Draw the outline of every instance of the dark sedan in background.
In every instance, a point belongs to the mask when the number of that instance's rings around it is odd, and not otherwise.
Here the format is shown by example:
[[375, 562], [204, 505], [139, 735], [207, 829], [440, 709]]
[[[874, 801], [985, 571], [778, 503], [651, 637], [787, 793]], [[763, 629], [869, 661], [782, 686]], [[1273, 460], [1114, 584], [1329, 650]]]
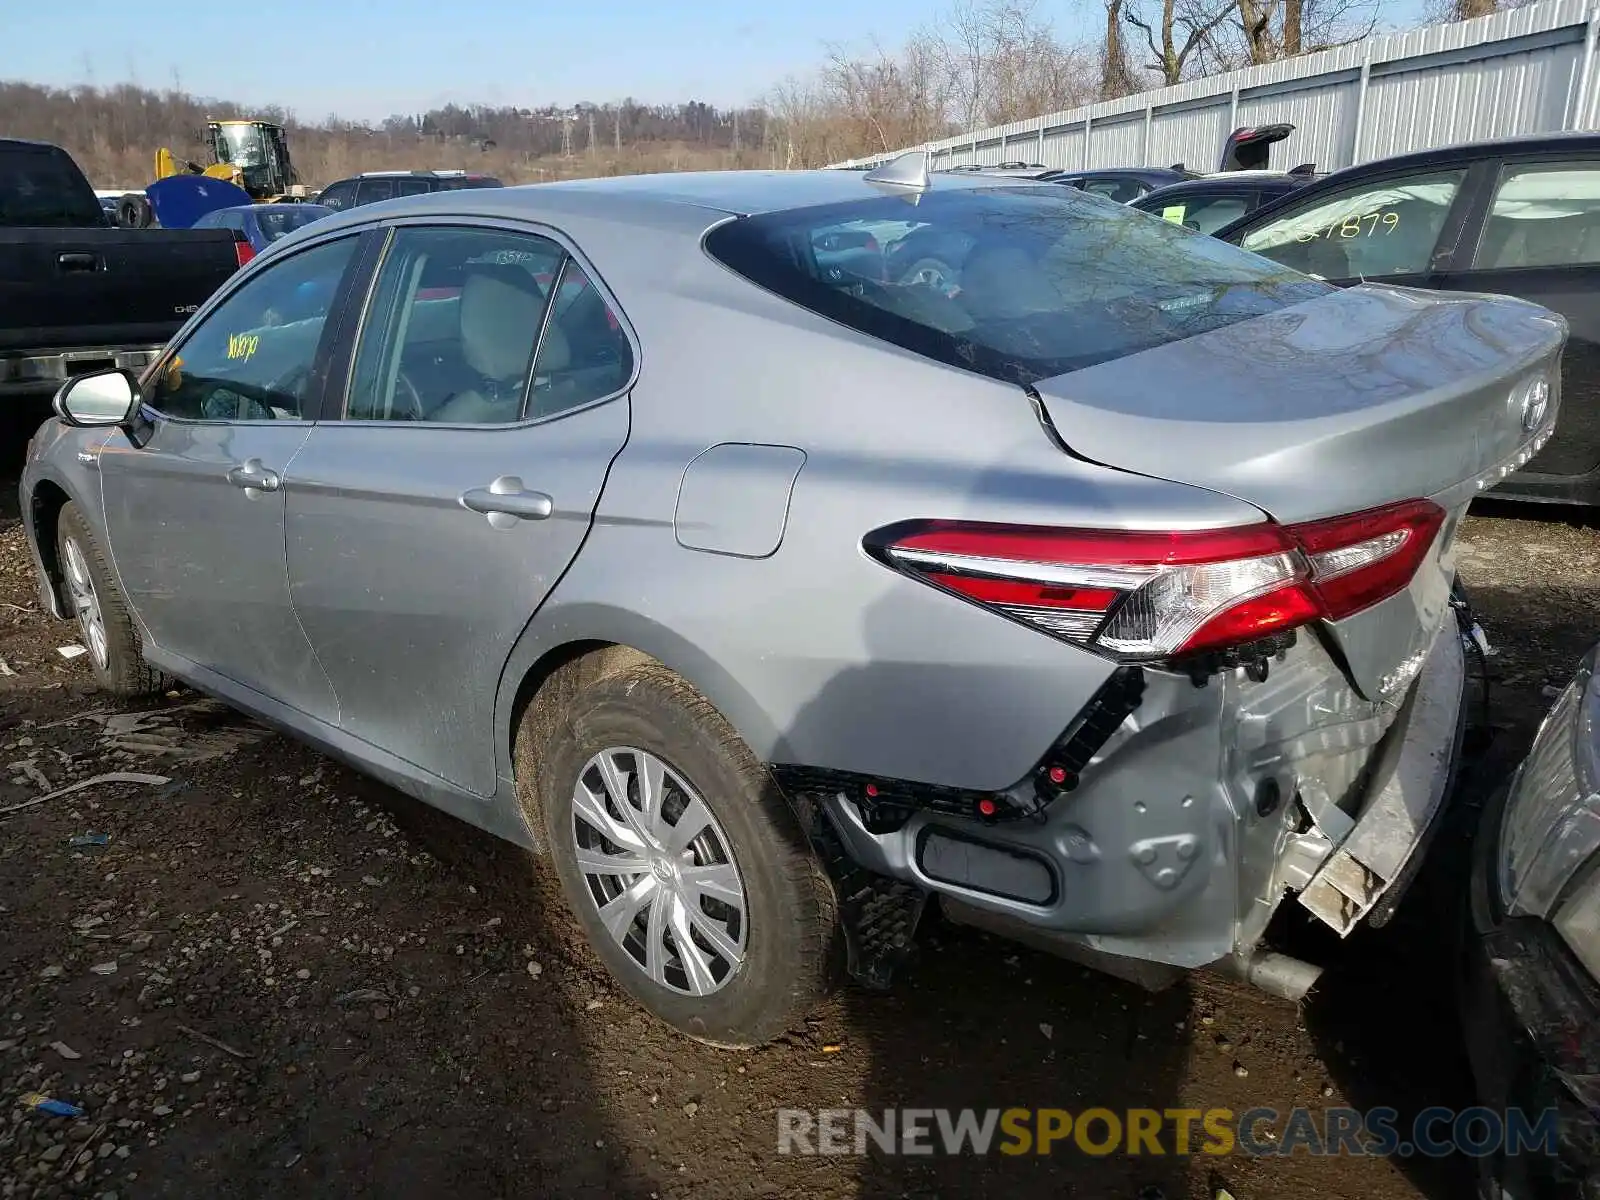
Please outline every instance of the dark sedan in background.
[[1307, 185], [1312, 179], [1311, 174], [1241, 171], [1195, 178], [1157, 188], [1128, 202], [1130, 206], [1203, 233], [1213, 234], [1261, 207]]
[[1337, 172], [1268, 204], [1216, 232], [1216, 236], [1338, 285], [1375, 281], [1429, 289], [1506, 294], [1530, 300], [1563, 314], [1571, 328], [1562, 370], [1563, 407], [1559, 431], [1540, 454], [1494, 489], [1497, 495], [1524, 500], [1600, 504], [1600, 172], [1600, 133], [1575, 133], [1466, 144], [1386, 159]]
[[194, 228], [226, 228], [242, 232], [254, 253], [261, 253], [273, 242], [304, 226], [333, 213], [333, 209], [318, 204], [264, 203], [219, 209], [205, 214], [196, 221]]

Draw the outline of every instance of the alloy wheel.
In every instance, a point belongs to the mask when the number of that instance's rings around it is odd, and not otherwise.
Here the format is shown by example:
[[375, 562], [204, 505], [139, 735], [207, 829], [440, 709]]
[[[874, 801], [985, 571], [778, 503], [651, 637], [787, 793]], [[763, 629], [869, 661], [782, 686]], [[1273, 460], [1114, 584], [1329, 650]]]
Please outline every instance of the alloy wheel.
[[109, 665], [109, 646], [106, 628], [99, 601], [85, 556], [77, 540], [69, 537], [65, 540], [64, 553], [68, 591], [80, 625], [84, 641], [97, 667], [104, 671]]

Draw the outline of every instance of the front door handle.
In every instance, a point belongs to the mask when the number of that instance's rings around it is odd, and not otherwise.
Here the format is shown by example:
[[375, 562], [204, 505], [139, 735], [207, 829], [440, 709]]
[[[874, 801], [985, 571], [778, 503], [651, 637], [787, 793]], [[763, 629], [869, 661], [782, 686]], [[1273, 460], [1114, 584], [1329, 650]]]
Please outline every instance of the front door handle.
[[490, 524], [498, 528], [506, 528], [520, 520], [543, 520], [549, 518], [555, 509], [552, 497], [544, 493], [525, 489], [522, 480], [516, 476], [507, 475], [498, 477], [488, 486], [469, 490], [461, 495], [460, 500], [464, 507], [487, 516]]
[[263, 466], [260, 459], [252, 458], [229, 469], [226, 475], [230, 483], [249, 492], [272, 492], [280, 489], [282, 483], [280, 475]]

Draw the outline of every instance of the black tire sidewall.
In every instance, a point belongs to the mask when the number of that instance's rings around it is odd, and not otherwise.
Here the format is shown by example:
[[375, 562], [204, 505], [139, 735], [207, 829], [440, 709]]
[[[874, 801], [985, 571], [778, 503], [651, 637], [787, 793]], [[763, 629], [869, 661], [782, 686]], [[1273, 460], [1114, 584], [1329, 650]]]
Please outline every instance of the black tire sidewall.
[[[610, 974], [649, 1011], [690, 1036], [717, 1046], [741, 1047], [759, 1044], [782, 1032], [816, 994], [807, 982], [821, 976], [820, 964], [809, 960], [817, 940], [807, 936], [819, 920], [816, 897], [803, 884], [805, 873], [796, 871], [796, 856], [809, 856], [797, 823], [765, 773], [733, 733], [708, 707], [698, 714], [682, 703], [684, 686], [669, 674], [647, 668], [606, 678], [576, 695], [542, 765], [540, 797], [550, 851], [566, 900]], [[571, 794], [584, 767], [596, 753], [611, 747], [630, 747], [656, 754], [697, 792], [722, 828], [746, 893], [746, 954], [731, 981], [707, 997], [690, 997], [654, 983], [613, 939], [601, 921], [574, 854]]]
[[91, 672], [100, 687], [117, 694], [128, 695], [145, 694], [159, 689], [160, 679], [143, 662], [140, 639], [120, 590], [112, 576], [99, 542], [84, 515], [75, 503], [69, 501], [60, 512], [57, 527], [57, 557], [64, 587], [68, 574], [66, 546], [69, 539], [77, 542], [94, 588], [107, 641], [108, 663], [103, 669], [95, 660], [92, 651], [87, 656]]

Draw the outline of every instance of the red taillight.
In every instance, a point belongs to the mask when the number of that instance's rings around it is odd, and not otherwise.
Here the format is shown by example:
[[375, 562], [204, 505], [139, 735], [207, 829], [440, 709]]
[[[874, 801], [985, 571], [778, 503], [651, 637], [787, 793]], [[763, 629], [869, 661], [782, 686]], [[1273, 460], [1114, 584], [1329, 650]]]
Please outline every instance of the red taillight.
[[256, 256], [256, 252], [249, 242], [241, 238], [237, 238], [234, 243], [235, 247], [237, 267], [242, 268]]
[[1428, 501], [1412, 501], [1378, 510], [1293, 527], [1267, 523], [1230, 529], [1168, 532], [1081, 530], [938, 521], [902, 527], [871, 543], [875, 552], [902, 571], [1055, 635], [1125, 659], [1156, 659], [1235, 646], [1320, 619], [1342, 619], [1395, 594], [1409, 584], [1442, 522], [1443, 512]]
[[1291, 530], [1312, 564], [1316, 590], [1329, 619], [1340, 619], [1393, 596], [1408, 585], [1427, 554], [1443, 522], [1445, 513], [1436, 505], [1423, 499], [1298, 526]]

